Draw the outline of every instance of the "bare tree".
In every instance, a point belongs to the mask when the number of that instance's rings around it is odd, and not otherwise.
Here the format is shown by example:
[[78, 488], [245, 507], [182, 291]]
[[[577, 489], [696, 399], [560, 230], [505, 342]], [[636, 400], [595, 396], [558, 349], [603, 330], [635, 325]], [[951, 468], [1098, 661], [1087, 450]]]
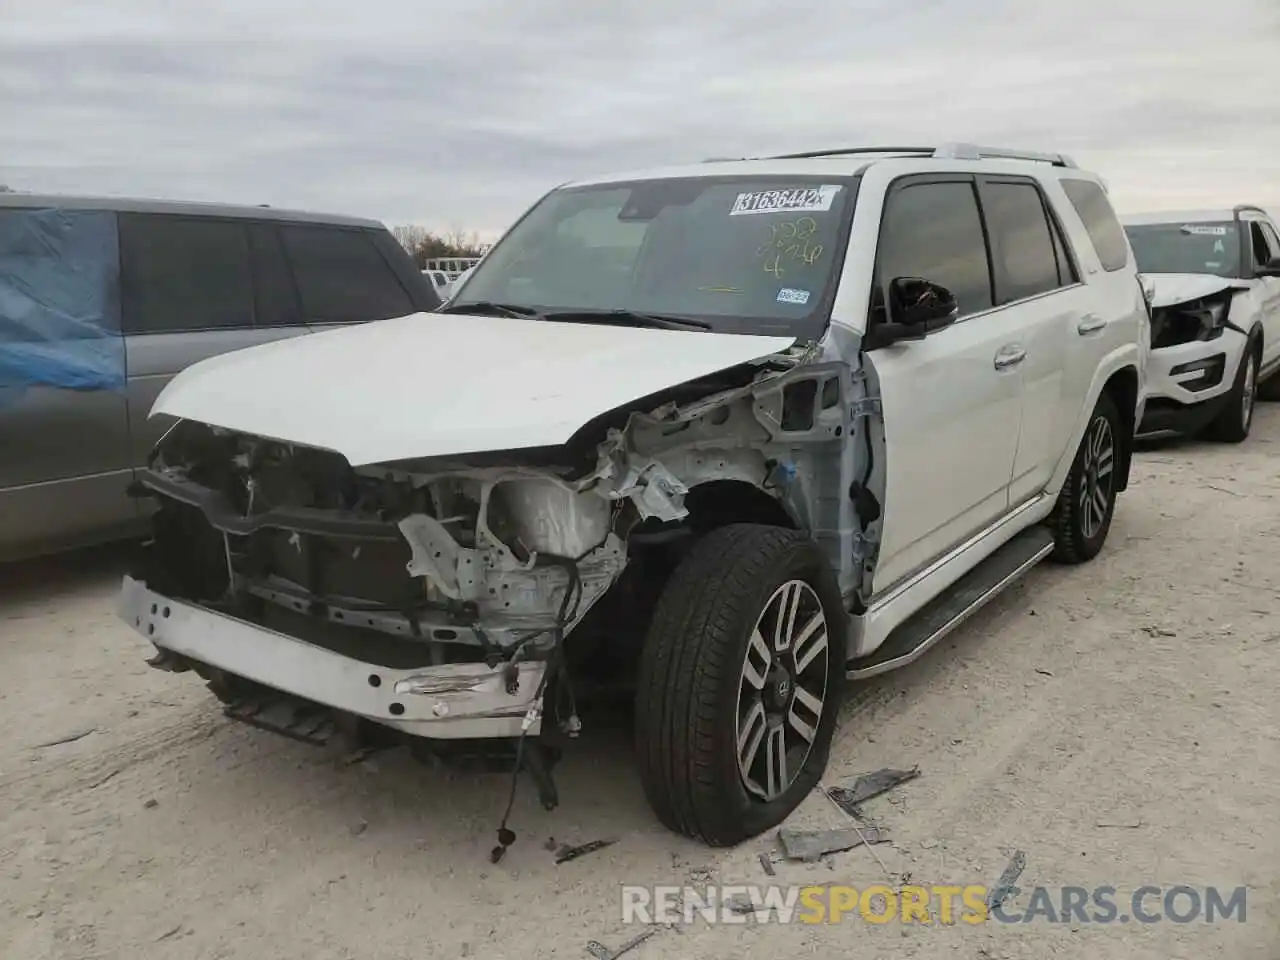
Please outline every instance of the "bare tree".
[[427, 260], [454, 257], [463, 258], [480, 257], [487, 247], [480, 241], [478, 234], [469, 234], [461, 230], [454, 230], [442, 235], [416, 225], [395, 226], [392, 232], [396, 239], [414, 258], [421, 269]]

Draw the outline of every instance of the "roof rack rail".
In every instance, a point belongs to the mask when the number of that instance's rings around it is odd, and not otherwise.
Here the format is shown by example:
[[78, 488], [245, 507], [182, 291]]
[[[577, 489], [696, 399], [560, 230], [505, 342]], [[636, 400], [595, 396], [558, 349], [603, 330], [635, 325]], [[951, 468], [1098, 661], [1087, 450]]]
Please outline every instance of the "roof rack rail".
[[901, 154], [927, 156], [934, 152], [934, 147], [906, 146], [867, 146], [818, 150], [772, 156], [763, 159], [813, 159], [826, 157], [849, 156], [864, 154]]
[[1267, 211], [1259, 206], [1252, 204], [1238, 204], [1233, 209], [1233, 217], [1238, 220], [1241, 214], [1246, 212], [1267, 214]]
[[1047, 153], [977, 145], [966, 143], [953, 143], [940, 146], [934, 150], [933, 157], [941, 158], [967, 160], [994, 159], [1009, 159], [1042, 162], [1065, 168], [1077, 168], [1076, 164], [1069, 156], [1059, 153]]
[[[1069, 156], [1059, 153], [1045, 153], [963, 143], [950, 143], [937, 146], [870, 146], [839, 148], [807, 151], [750, 159], [793, 160], [865, 155], [895, 155], [963, 160], [1006, 159], [1042, 162], [1065, 168], [1077, 168], [1076, 164]], [[748, 158], [713, 157], [702, 162], [724, 162]]]

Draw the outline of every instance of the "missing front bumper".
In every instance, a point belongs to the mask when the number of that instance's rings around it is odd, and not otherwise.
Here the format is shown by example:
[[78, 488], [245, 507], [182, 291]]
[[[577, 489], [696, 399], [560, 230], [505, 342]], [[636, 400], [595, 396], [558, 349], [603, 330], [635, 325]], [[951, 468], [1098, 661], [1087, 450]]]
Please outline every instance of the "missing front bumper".
[[[510, 684], [510, 667], [504, 663], [492, 668], [483, 663], [458, 663], [400, 671], [346, 656], [282, 633], [155, 593], [142, 581], [125, 576], [117, 606], [118, 615], [158, 648], [279, 691], [416, 736], [443, 739], [520, 737], [526, 716], [538, 701], [546, 663], [528, 660], [515, 665], [516, 683]], [[536, 737], [542, 728], [539, 709], [526, 733]]]

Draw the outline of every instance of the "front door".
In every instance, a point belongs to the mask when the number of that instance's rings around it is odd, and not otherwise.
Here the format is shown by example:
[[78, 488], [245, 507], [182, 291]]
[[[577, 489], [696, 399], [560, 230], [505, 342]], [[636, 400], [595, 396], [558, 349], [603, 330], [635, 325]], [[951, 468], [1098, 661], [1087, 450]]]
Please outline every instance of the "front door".
[[[973, 177], [927, 175], [896, 180], [888, 192], [878, 248], [876, 274], [880, 291], [896, 276], [921, 277], [944, 285], [955, 294], [960, 308], [959, 320], [922, 340], [895, 344], [870, 351], [867, 357], [878, 382], [884, 411], [886, 482], [883, 530], [873, 589], [877, 595], [941, 556], [1000, 517], [1009, 508], [1009, 485], [1018, 445], [1024, 391], [1020, 368], [1028, 353], [1016, 310], [996, 308], [988, 250]], [[885, 321], [874, 304], [870, 325]]]

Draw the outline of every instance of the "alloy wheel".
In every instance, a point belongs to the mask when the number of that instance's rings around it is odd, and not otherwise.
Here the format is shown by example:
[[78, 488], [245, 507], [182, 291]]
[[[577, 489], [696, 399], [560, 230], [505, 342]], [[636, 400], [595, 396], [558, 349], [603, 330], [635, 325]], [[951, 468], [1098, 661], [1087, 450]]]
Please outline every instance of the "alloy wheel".
[[824, 710], [830, 665], [829, 632], [825, 611], [813, 587], [801, 580], [789, 580], [776, 589], [765, 604], [751, 632], [740, 676], [737, 710], [736, 742], [739, 770], [744, 787], [755, 797], [766, 802], [778, 798], [798, 777], [814, 743]]
[[1113, 433], [1109, 420], [1103, 416], [1097, 416], [1089, 427], [1084, 452], [1083, 471], [1079, 494], [1081, 532], [1086, 539], [1093, 539], [1105, 523], [1110, 505], [1114, 480], [1115, 448]]
[[1241, 401], [1241, 424], [1245, 432], [1250, 428], [1256, 393], [1256, 358], [1251, 351], [1245, 358], [1246, 363]]

